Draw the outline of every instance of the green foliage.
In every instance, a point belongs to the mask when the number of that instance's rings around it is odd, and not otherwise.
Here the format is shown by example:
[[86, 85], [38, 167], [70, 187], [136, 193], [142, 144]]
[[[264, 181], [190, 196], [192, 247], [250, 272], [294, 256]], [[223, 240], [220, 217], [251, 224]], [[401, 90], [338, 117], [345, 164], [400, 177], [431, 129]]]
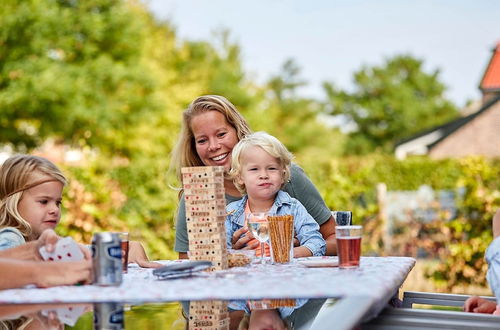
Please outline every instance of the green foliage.
[[457, 111], [454, 105], [445, 99], [444, 95], [445, 87], [439, 80], [439, 70], [428, 74], [422, 70], [423, 62], [408, 55], [391, 57], [381, 66], [365, 67], [358, 71], [354, 75], [355, 90], [351, 93], [340, 90], [330, 83], [325, 83], [324, 88], [329, 99], [325, 110], [332, 115], [340, 116], [353, 128], [346, 149], [349, 153], [367, 153], [375, 150], [390, 151], [396, 142], [428, 128], [441, 124], [457, 116]]
[[491, 221], [494, 214], [500, 207], [500, 167], [500, 162], [490, 161], [480, 158], [468, 158], [460, 161], [460, 169], [461, 175], [457, 181], [457, 185], [465, 188], [465, 194], [460, 203], [458, 217], [452, 221], [445, 224], [447, 228], [446, 235], [439, 243], [447, 248], [441, 249], [439, 255], [442, 262], [430, 275], [435, 279], [441, 279], [444, 283], [444, 287], [448, 290], [459, 284], [469, 284], [486, 285], [485, 274], [487, 270], [487, 265], [484, 259], [484, 254], [488, 245], [492, 241]]
[[465, 193], [458, 205], [458, 218], [448, 222], [444, 221], [445, 214], [439, 214], [436, 220], [427, 224], [415, 219], [407, 223], [396, 224], [392, 234], [392, 250], [388, 253], [416, 256], [418, 250], [424, 250], [429, 255], [441, 261], [438, 266], [428, 271], [428, 276], [441, 285], [444, 290], [450, 291], [454, 286], [472, 284], [486, 286], [485, 273], [488, 268], [483, 258], [486, 248], [491, 241], [491, 219], [495, 211], [500, 208], [500, 162], [487, 160], [480, 158], [468, 158], [460, 160], [433, 160], [423, 157], [415, 157], [400, 161], [388, 156], [372, 155], [368, 156], [335, 158], [326, 163], [318, 162], [304, 168], [317, 186], [331, 210], [353, 210], [353, 223], [361, 223], [365, 227], [364, 248], [367, 254], [383, 254], [387, 252], [384, 243], [384, 224], [379, 214], [379, 206], [377, 200], [376, 185], [381, 182], [386, 183], [388, 190], [415, 190], [424, 183], [436, 190], [444, 189], [451, 190], [463, 189]]
[[25, 1], [7, 0], [0, 5], [3, 20], [0, 38], [0, 106], [2, 113], [0, 124], [0, 143], [9, 143], [17, 147], [32, 148], [48, 137], [56, 137], [75, 145], [91, 145], [114, 151], [123, 150], [124, 133], [139, 118], [156, 108], [148, 98], [154, 88], [153, 81], [145, 68], [136, 63], [140, 57], [144, 30], [142, 21], [135, 17], [126, 2], [118, 0], [68, 1], [29, 0]]

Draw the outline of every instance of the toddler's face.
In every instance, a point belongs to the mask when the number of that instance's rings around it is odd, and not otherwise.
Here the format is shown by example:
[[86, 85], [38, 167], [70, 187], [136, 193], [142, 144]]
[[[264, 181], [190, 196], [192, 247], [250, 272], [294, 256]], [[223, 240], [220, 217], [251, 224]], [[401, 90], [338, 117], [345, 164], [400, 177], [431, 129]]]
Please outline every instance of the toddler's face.
[[247, 149], [241, 154], [240, 158], [242, 166], [241, 167], [240, 184], [244, 184], [247, 191], [248, 196], [253, 199], [266, 200], [274, 200], [276, 194], [280, 189], [283, 183], [283, 169], [280, 165], [279, 160], [269, 154], [263, 149], [256, 146], [252, 146]]
[[54, 229], [60, 220], [61, 214], [60, 210], [62, 197], [63, 184], [57, 181], [53, 181], [49, 182], [46, 182], [24, 191], [18, 206], [18, 211], [23, 218], [30, 223], [33, 231], [34, 239], [38, 238], [45, 229]]

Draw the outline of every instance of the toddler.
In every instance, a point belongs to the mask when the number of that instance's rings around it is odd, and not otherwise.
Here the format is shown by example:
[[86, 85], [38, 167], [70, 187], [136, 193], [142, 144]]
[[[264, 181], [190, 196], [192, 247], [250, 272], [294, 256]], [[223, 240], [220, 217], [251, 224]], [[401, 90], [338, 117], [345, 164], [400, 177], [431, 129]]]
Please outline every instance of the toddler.
[[294, 248], [294, 257], [321, 256], [325, 254], [326, 244], [319, 231], [319, 226], [302, 204], [281, 189], [290, 176], [290, 168], [292, 155], [278, 139], [264, 132], [257, 132], [242, 138], [234, 148], [232, 154], [232, 167], [229, 174], [233, 179], [236, 186], [244, 196], [241, 200], [228, 204], [226, 208], [228, 214], [226, 221], [227, 247], [231, 248], [231, 239], [234, 232], [245, 226], [245, 214], [252, 212], [267, 212], [274, 215], [294, 215], [294, 231], [301, 245]]

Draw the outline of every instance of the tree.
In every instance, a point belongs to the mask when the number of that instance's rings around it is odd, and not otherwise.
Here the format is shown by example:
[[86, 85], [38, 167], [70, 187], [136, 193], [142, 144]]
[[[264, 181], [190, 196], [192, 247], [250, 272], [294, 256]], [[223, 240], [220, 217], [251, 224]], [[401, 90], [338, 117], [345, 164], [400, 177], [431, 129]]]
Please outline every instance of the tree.
[[331, 83], [325, 82], [324, 86], [328, 99], [325, 109], [327, 113], [336, 116], [342, 116], [352, 130], [347, 143], [347, 150], [351, 153], [364, 153], [376, 150], [390, 151], [397, 141], [416, 133], [424, 129], [441, 124], [457, 116], [457, 108], [444, 97], [445, 87], [439, 80], [439, 69], [429, 73], [423, 72], [423, 61], [407, 55], [400, 55], [389, 59], [381, 66], [365, 67], [354, 73], [355, 90], [351, 93], [338, 89]]
[[154, 83], [148, 71], [138, 63], [144, 38], [143, 21], [132, 11], [133, 2], [117, 0], [58, 1], [46, 0], [6, 0], [1, 2], [0, 9], [2, 20], [0, 38], [0, 143], [8, 143], [28, 150], [38, 145], [47, 137], [57, 137], [70, 144], [97, 146], [114, 151], [122, 151], [127, 131], [137, 120], [156, 108], [150, 97], [154, 88]]

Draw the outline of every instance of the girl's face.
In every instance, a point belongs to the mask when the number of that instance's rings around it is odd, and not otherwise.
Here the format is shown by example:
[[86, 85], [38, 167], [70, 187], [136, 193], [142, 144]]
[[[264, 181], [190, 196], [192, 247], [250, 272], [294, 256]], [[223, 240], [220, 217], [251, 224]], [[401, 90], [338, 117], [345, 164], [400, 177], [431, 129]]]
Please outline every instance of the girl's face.
[[283, 169], [279, 162], [279, 160], [269, 154], [263, 149], [257, 146], [248, 147], [240, 156], [241, 166], [241, 172], [238, 179], [240, 184], [244, 184], [249, 198], [255, 200], [274, 200], [276, 193], [280, 190], [283, 183]]
[[229, 171], [231, 164], [231, 151], [238, 141], [237, 133], [234, 127], [227, 122], [223, 114], [217, 111], [209, 111], [195, 116], [191, 119], [191, 128], [194, 138], [197, 153], [204, 165], [209, 166], [224, 166], [225, 170]]
[[62, 197], [63, 185], [61, 182], [55, 181], [46, 182], [24, 191], [18, 206], [19, 214], [30, 224], [33, 231], [33, 235], [35, 239], [39, 237], [42, 232], [46, 229], [54, 229], [60, 220], [61, 214], [60, 210]]

